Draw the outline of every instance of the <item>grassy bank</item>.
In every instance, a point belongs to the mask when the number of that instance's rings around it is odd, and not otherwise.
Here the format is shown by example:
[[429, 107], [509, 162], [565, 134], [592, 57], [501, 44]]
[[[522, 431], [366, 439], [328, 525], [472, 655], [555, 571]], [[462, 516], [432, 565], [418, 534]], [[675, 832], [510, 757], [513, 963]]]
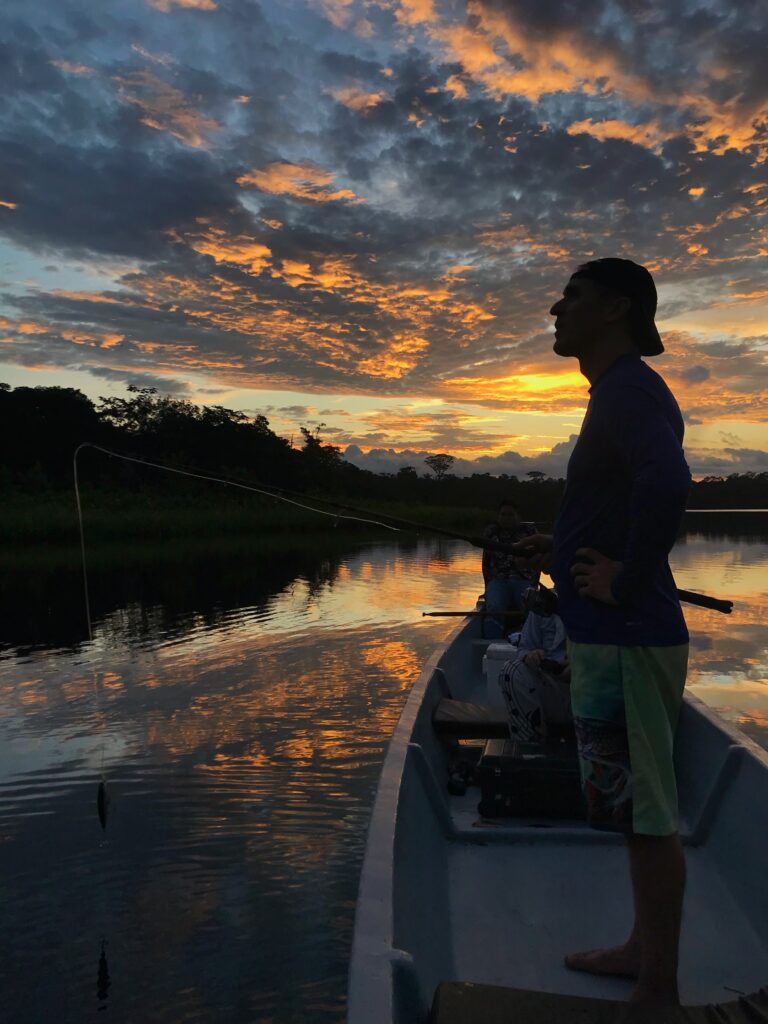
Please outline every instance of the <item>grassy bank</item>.
[[[126, 544], [135, 541], [205, 540], [265, 536], [301, 537], [308, 534], [325, 534], [329, 532], [360, 533], [372, 538], [397, 536], [382, 528], [341, 520], [336, 523], [334, 515], [319, 515], [286, 503], [251, 495], [242, 496], [224, 491], [213, 498], [209, 495], [141, 493], [116, 495], [103, 492], [86, 491], [81, 494], [84, 526], [88, 545]], [[9, 495], [0, 507], [0, 533], [5, 545], [56, 545], [66, 547], [79, 544], [77, 512], [74, 493], [53, 493], [41, 495]], [[409, 504], [404, 502], [371, 504], [346, 498], [356, 506], [366, 510], [363, 516], [387, 515], [462, 533], [479, 532], [487, 523], [489, 514], [485, 510]], [[311, 495], [305, 501], [312, 504]]]

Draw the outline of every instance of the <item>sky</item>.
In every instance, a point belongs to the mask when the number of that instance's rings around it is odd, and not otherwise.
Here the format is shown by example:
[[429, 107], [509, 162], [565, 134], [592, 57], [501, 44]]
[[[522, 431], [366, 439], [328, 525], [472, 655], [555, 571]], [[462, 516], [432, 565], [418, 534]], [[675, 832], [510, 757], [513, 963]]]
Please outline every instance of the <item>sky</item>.
[[589, 397], [576, 362], [555, 357], [550, 309], [576, 265], [599, 256], [624, 256], [645, 264], [656, 277], [664, 355], [649, 360], [674, 390], [686, 419], [686, 454], [695, 476], [768, 470], [768, 61], [768, 7], [760, 0], [595, 0], [587, 5], [562, 0], [164, 0], [6, 0], [0, 39], [0, 380], [14, 386], [75, 386], [95, 400], [137, 387], [266, 416], [278, 434], [298, 439], [300, 425], [315, 427], [357, 464], [380, 471], [411, 464], [421, 472], [426, 453], [452, 453], [457, 472], [563, 473]]

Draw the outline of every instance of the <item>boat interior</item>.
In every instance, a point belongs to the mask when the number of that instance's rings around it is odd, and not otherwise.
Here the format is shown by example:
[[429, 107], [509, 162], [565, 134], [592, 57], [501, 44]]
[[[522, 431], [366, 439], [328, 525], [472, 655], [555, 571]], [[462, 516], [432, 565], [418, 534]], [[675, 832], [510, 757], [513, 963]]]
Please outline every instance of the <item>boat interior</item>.
[[[364, 987], [360, 979], [386, 951], [389, 962], [389, 1020], [407, 1024], [491, 1024], [495, 1021], [615, 1021], [615, 1006], [627, 1007], [632, 981], [570, 971], [562, 961], [567, 952], [615, 945], [627, 937], [632, 924], [632, 900], [626, 851], [621, 835], [591, 830], [584, 821], [578, 791], [574, 801], [572, 783], [577, 774], [574, 745], [565, 731], [538, 750], [510, 743], [504, 712], [488, 706], [481, 664], [487, 642], [481, 639], [478, 618], [460, 627], [429, 661], [406, 706], [386, 760], [373, 817], [361, 888], [350, 984], [350, 1022], [355, 1021]], [[768, 1021], [768, 995], [760, 989], [768, 983], [768, 755], [693, 698], [686, 698], [676, 738], [676, 768], [688, 877], [681, 942], [680, 995], [690, 1020]], [[530, 799], [509, 799], [503, 783], [511, 763], [523, 768], [517, 777]]]

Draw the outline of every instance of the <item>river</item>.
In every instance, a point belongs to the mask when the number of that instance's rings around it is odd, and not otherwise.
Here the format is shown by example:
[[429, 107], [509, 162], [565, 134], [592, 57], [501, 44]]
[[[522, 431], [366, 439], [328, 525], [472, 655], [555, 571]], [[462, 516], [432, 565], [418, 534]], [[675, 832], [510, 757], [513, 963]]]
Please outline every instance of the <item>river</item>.
[[[422, 610], [471, 608], [482, 588], [478, 554], [458, 542], [348, 543], [337, 540], [331, 554], [316, 554], [322, 535], [301, 549], [165, 550], [147, 558], [94, 558], [89, 576], [94, 638], [89, 641], [80, 578], [72, 560], [10, 558], [0, 592], [0, 877], [3, 913], [3, 950], [0, 962], [4, 1019], [21, 1024], [43, 1021], [226, 1024], [339, 1024], [344, 1018], [345, 984], [357, 886], [371, 804], [388, 737], [424, 658], [457, 620], [422, 618]], [[690, 689], [768, 748], [768, 534], [759, 517], [697, 518], [672, 553], [678, 586], [735, 600], [733, 616], [687, 607], [692, 643]], [[103, 774], [111, 799], [106, 831], [99, 825], [95, 792]]]

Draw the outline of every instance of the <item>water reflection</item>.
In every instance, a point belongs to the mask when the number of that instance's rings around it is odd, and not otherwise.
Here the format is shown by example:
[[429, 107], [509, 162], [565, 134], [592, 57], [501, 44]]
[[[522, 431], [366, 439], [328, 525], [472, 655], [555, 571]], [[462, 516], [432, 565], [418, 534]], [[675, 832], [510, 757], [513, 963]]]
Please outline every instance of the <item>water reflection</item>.
[[[110, 1020], [153, 1022], [341, 1022], [356, 888], [369, 811], [386, 742], [421, 663], [456, 620], [421, 619], [422, 609], [472, 607], [481, 582], [477, 553], [457, 543], [341, 547], [322, 559], [305, 551], [263, 553], [230, 564], [221, 552], [201, 556], [209, 576], [206, 591], [198, 565], [187, 581], [185, 558], [131, 566], [123, 579], [121, 564], [103, 564], [95, 591], [94, 642], [85, 642], [77, 572], [61, 569], [66, 594], [49, 593], [39, 617], [34, 611], [43, 584], [16, 582], [17, 612], [5, 618], [0, 676], [0, 871], [4, 887], [5, 929], [15, 940], [0, 962], [5, 1014], [14, 1021], [87, 1021], [107, 1004]], [[688, 607], [692, 636], [691, 687], [768, 746], [767, 540], [689, 534], [673, 553], [679, 585], [738, 601], [732, 617]], [[95, 807], [96, 787], [103, 770], [112, 796], [107, 831], [102, 833]], [[52, 634], [45, 631], [55, 606], [63, 616]], [[94, 951], [101, 950], [94, 1000]]]
[[746, 535], [724, 536], [721, 525], [704, 533], [698, 531], [684, 536], [674, 550], [672, 562], [677, 582], [683, 588], [733, 599], [735, 607], [731, 616], [688, 605], [685, 610], [691, 636], [691, 656], [688, 683], [690, 689], [763, 746], [768, 747], [768, 588], [768, 533], [759, 540], [755, 518], [749, 514]]

